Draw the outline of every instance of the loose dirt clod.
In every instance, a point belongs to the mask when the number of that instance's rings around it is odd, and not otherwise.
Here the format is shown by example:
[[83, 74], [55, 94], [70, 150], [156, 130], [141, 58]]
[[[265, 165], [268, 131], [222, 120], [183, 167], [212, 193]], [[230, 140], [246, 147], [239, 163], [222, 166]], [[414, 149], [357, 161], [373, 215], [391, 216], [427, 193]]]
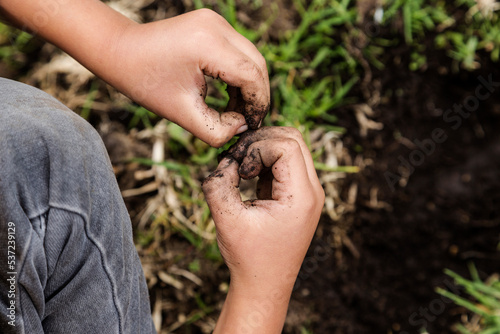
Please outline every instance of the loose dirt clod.
[[232, 145], [225, 151], [221, 153], [218, 157], [219, 162], [226, 157], [231, 157], [235, 159], [240, 165], [247, 152], [249, 146], [254, 142], [260, 140], [261, 136], [258, 132], [258, 130], [248, 130], [242, 134], [236, 143]]
[[[261, 172], [263, 168], [261, 159], [258, 153], [254, 151], [248, 153], [248, 149], [250, 145], [267, 137], [265, 127], [257, 130], [249, 130], [242, 134], [237, 142], [231, 146], [228, 150], [219, 155], [219, 161], [225, 157], [231, 157], [240, 164], [239, 175], [244, 179], [250, 179], [256, 177]], [[244, 164], [243, 163], [244, 157], [247, 157]]]
[[263, 140], [276, 136], [278, 134], [284, 134], [288, 131], [286, 128], [276, 127], [262, 127], [256, 130], [249, 130], [243, 133], [235, 144], [234, 144], [227, 150], [219, 155], [219, 161], [225, 157], [231, 157], [240, 164], [239, 175], [244, 179], [251, 179], [264, 173], [268, 168], [262, 164], [260, 155], [257, 150], [248, 152], [249, 147], [254, 143]]

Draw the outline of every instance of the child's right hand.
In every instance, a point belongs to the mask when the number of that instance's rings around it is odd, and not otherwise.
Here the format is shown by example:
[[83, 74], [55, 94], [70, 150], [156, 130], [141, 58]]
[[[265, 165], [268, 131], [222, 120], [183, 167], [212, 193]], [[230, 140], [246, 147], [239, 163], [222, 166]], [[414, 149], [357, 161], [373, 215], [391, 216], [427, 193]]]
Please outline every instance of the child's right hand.
[[[244, 326], [249, 331], [249, 321], [246, 317], [253, 313], [265, 320], [261, 326], [251, 326], [249, 333], [279, 333], [285, 317], [289, 298], [297, 275], [317, 226], [325, 196], [316, 174], [312, 159], [299, 131], [291, 128], [263, 127], [251, 134], [242, 136], [233, 152], [237, 159], [230, 155], [221, 161], [216, 171], [205, 180], [203, 189], [217, 228], [217, 238], [220, 250], [231, 273], [230, 291], [219, 322], [216, 329], [216, 333], [241, 333]], [[257, 200], [242, 202], [238, 187], [241, 175], [250, 178], [260, 175], [257, 196]], [[242, 160], [241, 165], [235, 159]]]

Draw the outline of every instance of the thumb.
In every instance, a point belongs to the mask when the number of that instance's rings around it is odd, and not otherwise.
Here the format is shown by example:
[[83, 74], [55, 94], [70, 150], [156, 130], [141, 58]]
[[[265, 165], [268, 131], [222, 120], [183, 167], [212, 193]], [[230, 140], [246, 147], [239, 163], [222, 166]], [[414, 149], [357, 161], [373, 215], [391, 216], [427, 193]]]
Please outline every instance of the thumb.
[[[240, 211], [244, 208], [243, 205], [238, 187], [240, 179], [238, 172], [239, 164], [232, 157], [225, 157], [220, 162], [217, 169], [212, 173], [203, 181], [202, 186], [203, 191], [216, 225], [223, 221], [233, 221], [233, 219], [227, 219], [230, 216], [238, 216]], [[222, 219], [224, 216], [226, 219]]]
[[220, 113], [217, 111], [208, 107], [202, 97], [198, 96], [194, 102], [194, 106], [192, 99], [187, 100], [183, 109], [183, 116], [178, 119], [178, 124], [206, 143], [213, 147], [221, 147], [236, 135], [248, 130], [244, 116], [238, 112], [230, 111]]

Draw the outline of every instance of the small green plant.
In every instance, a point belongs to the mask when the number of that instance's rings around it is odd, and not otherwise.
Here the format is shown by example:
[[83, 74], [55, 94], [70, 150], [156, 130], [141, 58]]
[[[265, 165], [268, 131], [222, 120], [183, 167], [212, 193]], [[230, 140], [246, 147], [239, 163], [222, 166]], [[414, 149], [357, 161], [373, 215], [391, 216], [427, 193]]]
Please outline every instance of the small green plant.
[[458, 72], [460, 68], [471, 71], [476, 69], [480, 66], [478, 52], [486, 51], [494, 62], [500, 59], [500, 34], [499, 19], [494, 2], [484, 4], [480, 7], [475, 0], [457, 0], [453, 1], [433, 0], [386, 0], [383, 5], [384, 9], [381, 24], [385, 26], [397, 26], [396, 22], [399, 16], [403, 21], [402, 33], [405, 43], [413, 48], [409, 65], [411, 70], [425, 69], [427, 61], [425, 54], [430, 47], [424, 43], [428, 35], [434, 36], [435, 40], [434, 47], [445, 50], [447, 55], [452, 59], [452, 70]]
[[357, 13], [352, 0], [332, 1], [314, 0], [306, 8], [302, 1], [295, 0], [294, 4], [301, 17], [300, 25], [292, 31], [285, 32], [278, 43], [268, 43], [261, 46], [260, 50], [269, 63], [270, 75], [272, 79], [274, 110], [280, 112], [274, 117], [277, 124], [297, 127], [302, 126], [307, 130], [320, 118], [327, 124], [335, 123], [336, 119], [333, 114], [333, 110], [349, 101], [348, 94], [358, 79], [357, 71], [358, 63], [348, 51], [344, 43], [339, 43], [337, 35], [345, 39], [350, 38], [348, 34], [344, 34], [345, 30], [352, 30], [357, 19]]
[[455, 283], [463, 287], [472, 300], [459, 296], [441, 288], [435, 289], [438, 293], [450, 299], [458, 305], [463, 307], [474, 314], [475, 319], [474, 323], [470, 322], [465, 324], [456, 324], [457, 331], [463, 334], [500, 334], [500, 279], [498, 274], [493, 275], [487, 280], [483, 282], [479, 277], [478, 273], [474, 265], [471, 262], [469, 269], [472, 279], [470, 280], [464, 278], [452, 271], [447, 269], [445, 271], [446, 274], [454, 279]]
[[441, 0], [437, 1], [411, 0], [392, 0], [388, 2], [388, 7], [381, 23], [387, 23], [393, 20], [398, 11], [402, 11], [403, 23], [404, 37], [407, 44], [412, 44], [415, 40], [423, 38], [426, 32], [435, 30], [440, 25], [450, 25], [454, 22], [454, 18], [450, 17], [445, 7], [446, 2]]
[[310, 330], [305, 327], [301, 327], [300, 332], [300, 334], [313, 334], [312, 330]]
[[141, 124], [145, 127], [152, 128], [152, 121], [158, 119], [158, 116], [143, 107], [135, 105], [136, 104], [127, 105], [126, 110], [132, 114], [132, 118], [129, 123], [129, 128], [134, 128]]
[[92, 82], [90, 89], [84, 104], [83, 103], [82, 109], [80, 113], [80, 116], [85, 119], [88, 120], [90, 116], [93, 103], [98, 93], [99, 81], [94, 79]]
[[24, 54], [29, 53], [36, 49], [38, 45], [37, 41], [33, 36], [28, 33], [11, 27], [0, 22], [0, 61], [4, 62], [12, 68], [18, 68], [24, 65]]

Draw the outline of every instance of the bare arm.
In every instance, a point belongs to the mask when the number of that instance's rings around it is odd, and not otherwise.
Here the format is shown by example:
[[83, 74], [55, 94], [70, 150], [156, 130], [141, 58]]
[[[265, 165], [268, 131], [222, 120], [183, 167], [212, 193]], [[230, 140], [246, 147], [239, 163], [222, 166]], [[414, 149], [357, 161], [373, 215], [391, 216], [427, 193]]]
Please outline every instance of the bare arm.
[[96, 74], [107, 79], [115, 68], [111, 67], [116, 49], [116, 44], [126, 29], [131, 26], [136, 24], [97, 0], [85, 0], [81, 1], [67, 0], [38, 0], [16, 1], [0, 0], [0, 7], [5, 16], [18, 27], [38, 35], [64, 50]]

